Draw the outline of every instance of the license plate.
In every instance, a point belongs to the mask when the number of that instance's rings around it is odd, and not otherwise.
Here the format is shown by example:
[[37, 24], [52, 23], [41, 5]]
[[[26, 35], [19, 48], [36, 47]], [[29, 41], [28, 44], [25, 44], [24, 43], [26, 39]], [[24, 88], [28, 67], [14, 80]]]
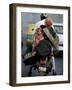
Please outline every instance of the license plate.
[[39, 71], [47, 72], [46, 71], [46, 67], [39, 67]]

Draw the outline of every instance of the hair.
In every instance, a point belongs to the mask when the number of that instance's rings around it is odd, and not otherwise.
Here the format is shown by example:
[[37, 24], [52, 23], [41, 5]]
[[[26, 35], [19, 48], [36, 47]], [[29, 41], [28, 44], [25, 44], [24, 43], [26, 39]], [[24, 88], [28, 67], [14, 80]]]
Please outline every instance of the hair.
[[40, 16], [41, 20], [48, 18], [42, 13]]
[[40, 25], [41, 30], [42, 29], [46, 28], [46, 26], [44, 25]]

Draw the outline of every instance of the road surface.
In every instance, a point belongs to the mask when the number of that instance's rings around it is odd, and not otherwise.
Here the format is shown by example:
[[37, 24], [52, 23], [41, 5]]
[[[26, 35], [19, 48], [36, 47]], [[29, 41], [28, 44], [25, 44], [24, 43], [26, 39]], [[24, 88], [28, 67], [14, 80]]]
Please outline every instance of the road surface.
[[[63, 57], [61, 56], [55, 56], [55, 68], [57, 75], [63, 75]], [[31, 66], [30, 65], [26, 66], [23, 62], [25, 60], [22, 60], [22, 77], [28, 77], [28, 73]], [[38, 76], [38, 71], [36, 69], [35, 71], [33, 67], [32, 72], [32, 76]]]

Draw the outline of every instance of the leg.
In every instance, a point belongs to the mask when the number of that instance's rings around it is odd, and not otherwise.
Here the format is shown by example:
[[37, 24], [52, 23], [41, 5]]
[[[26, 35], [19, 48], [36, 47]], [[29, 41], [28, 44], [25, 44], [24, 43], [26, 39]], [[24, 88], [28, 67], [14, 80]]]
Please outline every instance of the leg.
[[32, 76], [32, 69], [33, 67], [31, 65], [29, 72], [28, 71], [28, 76]]

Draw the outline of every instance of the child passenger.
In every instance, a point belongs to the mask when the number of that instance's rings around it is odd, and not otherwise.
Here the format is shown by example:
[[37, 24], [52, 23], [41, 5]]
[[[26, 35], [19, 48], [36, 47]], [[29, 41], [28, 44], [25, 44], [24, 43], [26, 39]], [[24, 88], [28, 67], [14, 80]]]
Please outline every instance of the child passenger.
[[43, 32], [42, 28], [40, 27], [38, 28], [37, 28], [35, 33], [34, 36], [34, 40], [33, 45], [32, 46], [34, 51], [34, 48], [38, 45], [40, 41], [44, 39]]

